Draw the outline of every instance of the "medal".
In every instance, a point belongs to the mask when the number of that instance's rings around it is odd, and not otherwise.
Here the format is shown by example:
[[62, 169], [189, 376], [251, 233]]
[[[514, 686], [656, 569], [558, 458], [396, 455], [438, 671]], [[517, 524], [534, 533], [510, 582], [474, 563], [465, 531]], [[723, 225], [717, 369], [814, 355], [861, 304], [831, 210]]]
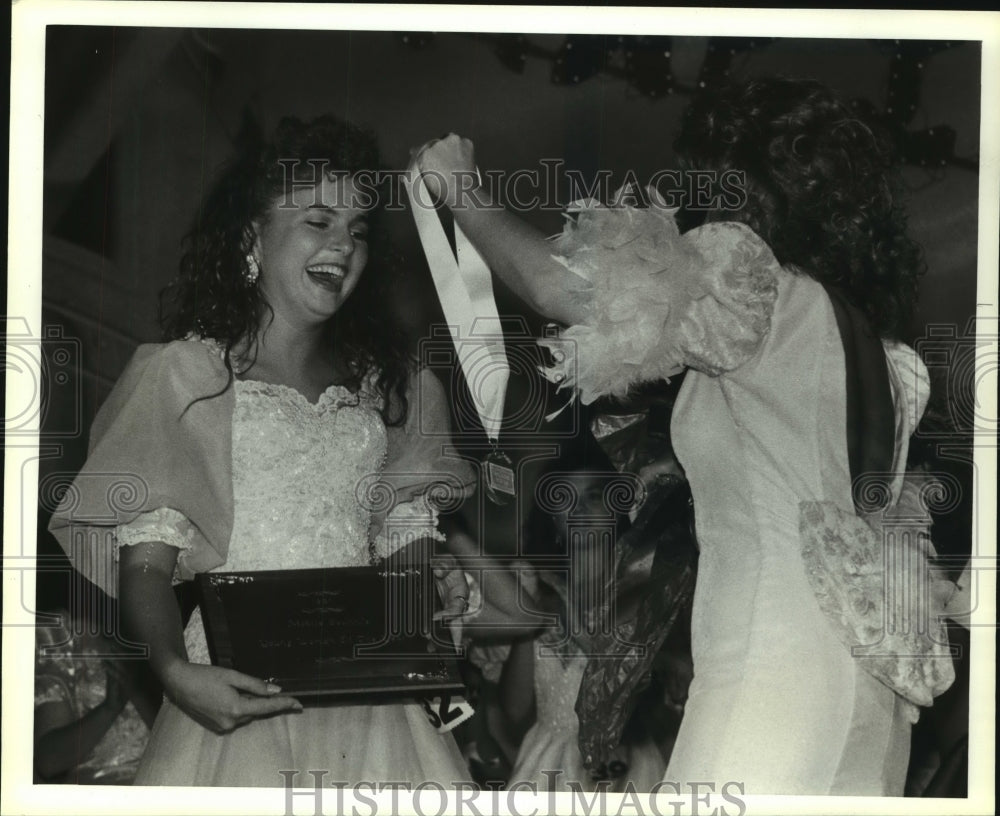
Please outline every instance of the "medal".
[[454, 225], [455, 249], [453, 253], [436, 211], [420, 204], [430, 199], [420, 175], [405, 177], [405, 187], [410, 198], [411, 210], [456, 352], [458, 362], [468, 384], [476, 410], [492, 449], [483, 461], [484, 491], [491, 501], [498, 505], [506, 505], [516, 494], [515, 472], [510, 459], [499, 450], [498, 443], [509, 373], [503, 331], [493, 294], [491, 274], [485, 262], [457, 224]]
[[516, 495], [514, 470], [510, 458], [499, 449], [496, 442], [493, 442], [493, 451], [484, 459], [485, 477], [485, 489], [487, 497], [494, 503], [501, 506], [508, 504]]

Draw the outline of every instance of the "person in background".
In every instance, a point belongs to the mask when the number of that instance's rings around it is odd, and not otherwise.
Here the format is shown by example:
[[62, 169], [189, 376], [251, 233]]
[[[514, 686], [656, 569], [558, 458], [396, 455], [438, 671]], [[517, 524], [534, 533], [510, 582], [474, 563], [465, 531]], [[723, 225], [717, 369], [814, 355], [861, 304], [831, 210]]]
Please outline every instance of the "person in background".
[[40, 621], [36, 629], [36, 662], [34, 728], [34, 763], [36, 783], [66, 783], [128, 785], [132, 782], [159, 707], [161, 691], [152, 679], [145, 661], [126, 657], [112, 641], [80, 630], [85, 627], [74, 626], [65, 609], [51, 613], [60, 619], [56, 625]]

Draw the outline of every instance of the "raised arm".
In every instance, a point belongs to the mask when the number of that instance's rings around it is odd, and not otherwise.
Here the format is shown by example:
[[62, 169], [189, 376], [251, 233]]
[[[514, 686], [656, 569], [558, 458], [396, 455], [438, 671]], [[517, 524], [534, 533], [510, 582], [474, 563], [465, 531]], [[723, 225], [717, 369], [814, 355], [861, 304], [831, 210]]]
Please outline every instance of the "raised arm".
[[542, 373], [561, 388], [573, 388], [584, 405], [604, 396], [624, 397], [639, 383], [668, 379], [688, 366], [711, 376], [732, 375], [753, 357], [768, 335], [779, 282], [785, 274], [767, 244], [741, 222], [711, 222], [681, 235], [672, 210], [655, 198], [646, 208], [623, 202], [591, 202], [573, 209], [576, 216], [552, 245], [510, 212], [503, 211], [477, 184], [472, 143], [453, 135], [422, 147], [411, 164], [423, 174], [428, 188], [452, 208], [457, 222], [502, 280], [541, 313], [568, 326], [557, 338], [546, 338], [539, 343], [551, 351], [553, 361]]
[[428, 143], [416, 152], [410, 169], [421, 171], [429, 193], [449, 205], [458, 224], [494, 272], [519, 296], [541, 315], [566, 325], [580, 322], [584, 314], [581, 297], [567, 297], [583, 290], [586, 283], [557, 261], [545, 235], [499, 204], [476, 181], [476, 167], [472, 141], [452, 134], [443, 139]]

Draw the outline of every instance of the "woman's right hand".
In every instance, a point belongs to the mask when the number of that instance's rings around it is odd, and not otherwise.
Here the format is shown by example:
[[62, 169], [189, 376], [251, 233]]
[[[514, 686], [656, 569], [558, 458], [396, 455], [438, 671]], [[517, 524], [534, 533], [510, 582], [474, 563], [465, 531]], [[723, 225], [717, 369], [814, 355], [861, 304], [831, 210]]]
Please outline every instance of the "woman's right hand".
[[264, 681], [233, 670], [215, 666], [179, 661], [164, 672], [164, 686], [167, 694], [173, 702], [195, 720], [216, 733], [228, 732], [254, 719], [284, 712], [302, 711], [302, 704], [294, 698], [280, 694], [280, 688]]

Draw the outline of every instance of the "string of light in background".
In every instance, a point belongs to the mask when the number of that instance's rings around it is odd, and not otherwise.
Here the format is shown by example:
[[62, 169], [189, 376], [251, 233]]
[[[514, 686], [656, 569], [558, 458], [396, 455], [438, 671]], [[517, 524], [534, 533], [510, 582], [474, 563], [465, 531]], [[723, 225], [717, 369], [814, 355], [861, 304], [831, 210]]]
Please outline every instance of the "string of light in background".
[[[689, 95], [728, 79], [738, 58], [771, 46], [777, 38], [709, 37], [695, 81], [683, 82], [675, 74], [673, 38], [668, 36], [614, 35], [567, 35], [557, 48], [543, 46], [522, 34], [469, 33], [465, 36], [490, 44], [500, 62], [513, 73], [524, 74], [529, 58], [551, 62], [551, 81], [558, 85], [576, 86], [599, 75], [622, 80], [640, 94], [651, 99], [680, 95]], [[962, 44], [954, 41], [876, 40], [872, 44], [887, 55], [886, 100], [882, 111], [868, 99], [853, 99], [852, 104], [857, 111], [881, 123], [896, 140], [899, 153], [907, 164], [929, 167], [952, 165], [978, 173], [978, 159], [955, 156], [956, 130], [944, 123], [921, 129], [909, 129], [919, 108], [926, 66], [935, 55]], [[396, 35], [400, 43], [416, 51], [432, 47], [436, 36], [433, 32], [404, 32]]]

